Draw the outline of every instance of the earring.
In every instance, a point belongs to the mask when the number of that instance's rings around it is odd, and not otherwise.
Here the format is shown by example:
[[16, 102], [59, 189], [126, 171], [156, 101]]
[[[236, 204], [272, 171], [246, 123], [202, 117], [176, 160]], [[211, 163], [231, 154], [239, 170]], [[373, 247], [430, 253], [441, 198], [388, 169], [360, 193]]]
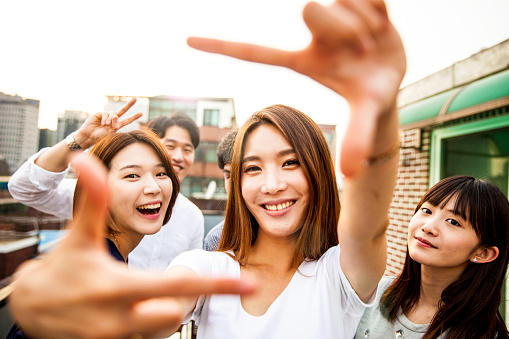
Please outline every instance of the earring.
[[474, 257], [472, 260], [474, 263], [477, 262], [477, 257]]

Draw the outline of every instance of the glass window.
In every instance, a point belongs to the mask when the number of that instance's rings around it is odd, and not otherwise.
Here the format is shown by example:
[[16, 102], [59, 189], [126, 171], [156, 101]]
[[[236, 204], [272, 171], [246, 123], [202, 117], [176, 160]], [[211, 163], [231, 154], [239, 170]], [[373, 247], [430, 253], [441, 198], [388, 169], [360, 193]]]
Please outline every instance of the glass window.
[[217, 159], [216, 150], [214, 149], [207, 149], [206, 152], [206, 156], [205, 161], [209, 163], [215, 163]]
[[217, 109], [205, 109], [204, 112], [204, 118], [203, 125], [216, 126], [220, 125], [219, 124], [219, 110]]

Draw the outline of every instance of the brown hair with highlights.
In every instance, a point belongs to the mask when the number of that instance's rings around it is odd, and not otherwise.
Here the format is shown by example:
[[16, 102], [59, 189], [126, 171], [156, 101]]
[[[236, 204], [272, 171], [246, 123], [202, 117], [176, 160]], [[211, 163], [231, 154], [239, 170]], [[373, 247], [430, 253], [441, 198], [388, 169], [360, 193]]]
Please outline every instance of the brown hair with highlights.
[[261, 125], [267, 124], [275, 127], [288, 141], [295, 151], [297, 159], [304, 172], [309, 186], [310, 204], [298, 237], [294, 258], [294, 264], [296, 268], [305, 260], [317, 260], [331, 247], [338, 244], [338, 237], [337, 230], [340, 208], [339, 196], [332, 158], [328, 145], [322, 132], [314, 121], [303, 113], [293, 108], [282, 105], [272, 105], [253, 114], [244, 124], [239, 131], [235, 140], [232, 162], [230, 195], [227, 202], [226, 215], [223, 232], [218, 249], [220, 251], [234, 251], [236, 259], [241, 265], [245, 263], [249, 255], [250, 249], [256, 239], [259, 225], [248, 209], [243, 199], [241, 190], [242, 164], [245, 143], [250, 134]]

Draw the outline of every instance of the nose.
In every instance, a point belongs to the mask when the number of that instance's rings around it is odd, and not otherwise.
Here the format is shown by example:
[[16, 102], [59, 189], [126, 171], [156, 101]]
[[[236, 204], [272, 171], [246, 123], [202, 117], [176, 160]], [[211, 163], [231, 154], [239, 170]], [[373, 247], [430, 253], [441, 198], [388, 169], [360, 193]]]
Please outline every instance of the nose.
[[170, 156], [171, 160], [177, 162], [182, 162], [183, 160], [183, 153], [181, 148], [179, 147], [177, 147], [171, 151]]
[[266, 171], [265, 180], [264, 184], [262, 185], [261, 190], [262, 193], [271, 194], [276, 194], [277, 192], [285, 190], [287, 188], [287, 184], [285, 180], [283, 175], [277, 171]]
[[438, 231], [434, 223], [430, 221], [421, 226], [421, 231], [424, 233], [429, 234], [433, 236], [436, 236], [438, 233]]
[[151, 194], [155, 195], [160, 193], [162, 191], [155, 178], [151, 177], [149, 178], [147, 178], [146, 181], [144, 189], [144, 194], [148, 194], [147, 195]]

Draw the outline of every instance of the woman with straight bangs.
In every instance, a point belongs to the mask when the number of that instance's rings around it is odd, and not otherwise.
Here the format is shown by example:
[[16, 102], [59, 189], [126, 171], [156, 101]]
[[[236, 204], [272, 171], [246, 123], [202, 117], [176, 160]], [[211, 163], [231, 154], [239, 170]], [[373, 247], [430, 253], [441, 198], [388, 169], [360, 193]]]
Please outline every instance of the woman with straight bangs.
[[300, 230], [295, 249], [294, 265], [298, 265], [306, 259], [313, 260], [319, 259], [329, 248], [338, 244], [337, 227], [339, 218], [340, 206], [334, 167], [330, 151], [322, 132], [316, 123], [306, 115], [296, 109], [282, 105], [272, 105], [253, 114], [244, 124], [238, 134], [237, 139], [243, 142], [236, 142], [232, 162], [232, 171], [231, 188], [234, 192], [229, 196], [224, 230], [218, 250], [235, 252], [240, 263], [246, 260], [258, 233], [258, 223], [250, 214], [242, 197], [241, 184], [243, 151], [242, 146], [244, 142], [255, 129], [263, 125], [275, 127], [291, 144], [309, 187], [309, 200], [313, 202], [305, 213], [306, 217]]
[[499, 310], [502, 297], [502, 288], [507, 268], [509, 257], [507, 248], [509, 244], [509, 202], [500, 189], [490, 182], [467, 176], [454, 176], [442, 180], [433, 186], [423, 197], [415, 209], [415, 214], [409, 225], [407, 254], [402, 273], [397, 277], [384, 277], [379, 287], [381, 299], [377, 305], [366, 310], [357, 331], [356, 338], [388, 338], [392, 337], [411, 338], [445, 338], [449, 339], [472, 338], [487, 339], [508, 338], [508, 331]]

